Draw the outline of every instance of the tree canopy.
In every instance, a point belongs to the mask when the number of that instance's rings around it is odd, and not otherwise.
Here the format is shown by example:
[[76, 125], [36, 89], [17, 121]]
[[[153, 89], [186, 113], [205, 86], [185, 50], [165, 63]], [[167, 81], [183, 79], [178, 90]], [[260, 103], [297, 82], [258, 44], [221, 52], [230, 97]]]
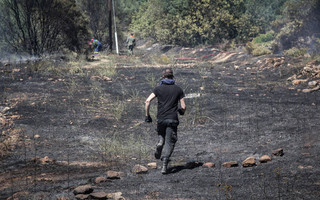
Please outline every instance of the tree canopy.
[[[320, 38], [320, 0], [315, 0], [218, 0], [113, 0], [116, 8], [116, 19], [120, 42], [128, 32], [134, 32], [140, 39], [151, 40], [155, 42], [185, 46], [192, 46], [230, 42], [245, 43], [259, 36], [256, 41], [263, 41], [267, 38], [274, 41], [272, 48], [280, 50], [289, 48], [299, 43], [299, 37], [305, 37]], [[80, 51], [91, 37], [97, 38], [105, 44], [109, 40], [108, 29], [109, 20], [108, 15], [109, 7], [108, 0], [0, 0], [0, 50], [13, 49], [18, 52], [26, 52], [32, 55], [55, 52], [66, 48], [72, 51]]]

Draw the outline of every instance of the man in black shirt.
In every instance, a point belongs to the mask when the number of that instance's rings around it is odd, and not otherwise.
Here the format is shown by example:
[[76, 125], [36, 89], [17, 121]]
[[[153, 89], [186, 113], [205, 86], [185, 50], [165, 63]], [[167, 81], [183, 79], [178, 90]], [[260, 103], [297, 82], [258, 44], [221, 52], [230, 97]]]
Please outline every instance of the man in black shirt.
[[[175, 144], [177, 140], [177, 129], [179, 122], [178, 118], [178, 114], [183, 115], [186, 109], [186, 105], [184, 99], [185, 96], [183, 90], [179, 86], [175, 85], [175, 82], [172, 69], [165, 69], [163, 73], [162, 79], [160, 85], [156, 87], [147, 99], [145, 103], [145, 111], [146, 117], [145, 121], [151, 123], [152, 119], [149, 113], [150, 103], [153, 99], [157, 97], [158, 101], [157, 124], [157, 129], [159, 141], [156, 147], [155, 158], [157, 159], [161, 159], [163, 163], [161, 173], [166, 174], [168, 165], [169, 159], [174, 149]], [[178, 106], [179, 102], [181, 107]]]

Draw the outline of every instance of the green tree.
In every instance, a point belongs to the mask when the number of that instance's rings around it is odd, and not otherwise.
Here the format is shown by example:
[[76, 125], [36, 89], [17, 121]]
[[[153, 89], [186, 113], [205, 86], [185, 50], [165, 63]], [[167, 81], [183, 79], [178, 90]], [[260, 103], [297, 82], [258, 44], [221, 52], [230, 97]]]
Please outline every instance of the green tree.
[[108, 15], [109, 11], [107, 10], [109, 9], [108, 5], [108, 1], [104, 0], [93, 0], [95, 1], [89, 0], [83, 0], [78, 2], [81, 8], [89, 19], [88, 24], [89, 30], [91, 31], [92, 35], [91, 37], [93, 37], [103, 42], [108, 40], [108, 26], [110, 22], [109, 23]]
[[265, 33], [271, 29], [270, 23], [281, 16], [281, 12], [284, 4], [286, 0], [270, 0], [266, 1], [262, 0], [245, 0], [243, 6], [244, 4], [244, 12], [239, 19], [237, 26], [238, 36], [237, 40], [246, 42], [250, 40], [255, 37], [261, 33]]
[[115, 2], [116, 4], [116, 8], [117, 16], [120, 20], [119, 21], [121, 25], [125, 28], [127, 28], [131, 21], [132, 17], [139, 9], [142, 3], [146, 2], [146, 0], [119, 0]]
[[223, 39], [231, 39], [237, 37], [237, 25], [239, 18], [243, 12], [243, 0], [232, 0], [228, 1], [222, 0], [187, 0], [183, 1], [179, 0], [174, 1], [164, 0], [149, 0], [142, 5], [136, 15], [134, 15], [131, 25], [131, 29], [139, 33], [144, 38], [151, 38], [161, 43], [170, 43], [184, 45], [193, 45], [210, 43], [220, 41]]

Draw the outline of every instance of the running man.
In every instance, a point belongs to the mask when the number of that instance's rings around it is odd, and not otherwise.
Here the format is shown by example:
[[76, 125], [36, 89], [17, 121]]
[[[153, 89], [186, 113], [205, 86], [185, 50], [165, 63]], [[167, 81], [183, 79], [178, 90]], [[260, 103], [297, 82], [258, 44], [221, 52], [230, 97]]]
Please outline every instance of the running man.
[[[179, 124], [178, 115], [177, 113], [184, 115], [186, 108], [185, 100], [184, 99], [185, 95], [183, 91], [179, 86], [175, 85], [175, 82], [172, 69], [167, 69], [163, 71], [162, 79], [160, 85], [156, 87], [146, 100], [145, 105], [145, 122], [151, 123], [152, 119], [149, 113], [150, 103], [154, 98], [158, 98], [157, 124], [157, 129], [159, 140], [156, 146], [155, 156], [156, 160], [161, 158], [162, 162], [162, 166], [161, 173], [166, 175], [169, 159], [174, 149], [175, 145], [177, 141], [177, 128]], [[179, 102], [181, 107], [178, 106]]]

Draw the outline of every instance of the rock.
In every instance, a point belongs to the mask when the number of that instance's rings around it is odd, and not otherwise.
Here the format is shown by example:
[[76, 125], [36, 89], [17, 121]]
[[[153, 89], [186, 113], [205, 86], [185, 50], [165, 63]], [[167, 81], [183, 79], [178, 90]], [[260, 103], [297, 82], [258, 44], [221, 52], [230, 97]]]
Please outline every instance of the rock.
[[105, 76], [102, 77], [98, 76], [91, 76], [91, 79], [94, 80], [99, 80], [108, 81], [112, 81], [112, 78]]
[[43, 157], [45, 158], [40, 159], [40, 161], [43, 165], [44, 164], [52, 163], [56, 160], [52, 159], [51, 159], [47, 156]]
[[215, 164], [211, 162], [206, 162], [208, 163], [204, 163], [202, 166], [207, 168], [211, 168], [215, 167]]
[[102, 80], [107, 81], [112, 81], [112, 78], [105, 76], [104, 77], [103, 75]]
[[304, 67], [304, 69], [303, 70], [307, 72], [312, 72], [314, 70], [310, 67]]
[[222, 165], [225, 167], [229, 167], [227, 168], [232, 167], [237, 167], [238, 165], [237, 161], [227, 161], [229, 162], [224, 162]]
[[8, 200], [13, 200], [26, 199], [23, 197], [26, 197], [31, 193], [24, 191], [20, 192], [15, 193], [11, 196], [6, 199]]
[[122, 197], [122, 193], [121, 192], [117, 192], [115, 193], [108, 193], [107, 196], [108, 199], [119, 200], [126, 200], [124, 199], [126, 198]]
[[0, 113], [4, 113], [8, 111], [9, 109], [10, 111], [10, 107], [2, 107], [1, 105], [0, 110], [1, 108]]
[[295, 79], [297, 80], [293, 80], [292, 82], [294, 85], [298, 85], [304, 83], [306, 83], [308, 79]]
[[7, 124], [7, 120], [5, 118], [1, 117], [0, 118], [0, 124], [1, 126], [5, 126]]
[[35, 140], [36, 139], [40, 138], [40, 135], [36, 134], [37, 135], [34, 135]]
[[133, 173], [139, 174], [143, 174], [148, 172], [148, 169], [145, 167], [141, 165], [138, 164], [134, 166], [132, 170]]
[[89, 196], [91, 195], [87, 194], [79, 194], [74, 197], [78, 200], [84, 200], [89, 199]]
[[309, 93], [320, 89], [320, 86], [316, 86], [318, 87], [315, 87], [311, 89], [303, 89], [302, 92], [307, 93]]
[[310, 166], [305, 166], [299, 165], [298, 168], [301, 169], [312, 169], [313, 167], [309, 165]]
[[91, 193], [90, 195], [91, 199], [104, 199], [102, 200], [107, 199], [107, 193], [103, 192], [94, 192], [96, 193]]
[[81, 194], [88, 194], [92, 192], [93, 192], [93, 187], [90, 185], [81, 185], [83, 186], [78, 186], [78, 187], [74, 189], [73, 193], [76, 195]]
[[123, 177], [123, 172], [119, 172], [110, 170], [111, 171], [107, 171], [106, 175], [107, 173], [107, 178], [110, 179], [120, 179], [121, 177], [122, 175]]
[[260, 157], [259, 160], [260, 163], [265, 163], [269, 161], [271, 161], [271, 157], [267, 155], [264, 155]]
[[243, 167], [251, 167], [256, 165], [256, 162], [254, 157], [249, 157], [245, 159], [242, 163]]
[[273, 150], [272, 155], [277, 156], [283, 156], [284, 155], [283, 150], [282, 148], [277, 148], [279, 149]]
[[100, 183], [108, 181], [107, 180], [107, 178], [103, 177], [97, 177], [95, 180], [96, 185], [97, 184]]
[[319, 83], [316, 81], [310, 81], [309, 83], [308, 81], [308, 86], [315, 86]]
[[126, 76], [125, 79], [128, 80], [132, 80], [136, 78], [135, 76]]
[[310, 89], [303, 89], [302, 92], [305, 93], [309, 93], [313, 91]]
[[157, 163], [155, 162], [151, 162], [153, 163], [149, 163], [146, 165], [150, 168], [155, 169], [157, 168]]
[[297, 75], [294, 74], [294, 75], [288, 78], [287, 81], [292, 81], [296, 79], [297, 79]]
[[47, 156], [43, 157], [45, 158], [34, 157], [32, 158], [32, 162], [43, 164], [46, 164], [55, 162], [57, 160], [51, 159]]
[[273, 66], [274, 67], [278, 67], [283, 63], [279, 62], [275, 62]]
[[56, 199], [58, 200], [70, 200], [70, 198], [63, 196], [61, 196]]

